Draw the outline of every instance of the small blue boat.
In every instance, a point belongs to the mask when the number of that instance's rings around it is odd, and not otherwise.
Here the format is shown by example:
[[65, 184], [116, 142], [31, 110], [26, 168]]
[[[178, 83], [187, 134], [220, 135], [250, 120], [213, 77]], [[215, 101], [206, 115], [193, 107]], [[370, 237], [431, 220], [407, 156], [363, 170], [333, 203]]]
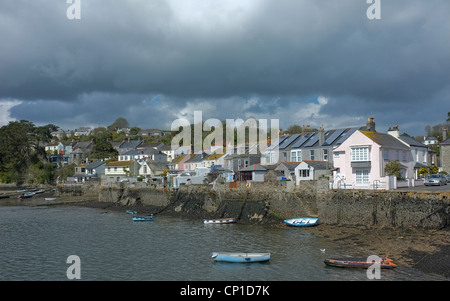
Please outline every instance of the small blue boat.
[[271, 260], [270, 259], [270, 253], [255, 253], [235, 252], [213, 252], [212, 255], [213, 260], [216, 261], [232, 262], [241, 263], [262, 262]]
[[306, 217], [298, 217], [300, 218], [296, 218], [288, 219], [284, 220], [285, 223], [290, 226], [301, 227], [305, 227], [314, 226], [318, 224], [319, 220], [318, 218]]
[[148, 217], [144, 217], [134, 216], [132, 217], [133, 221], [152, 221], [154, 220], [153, 216]]

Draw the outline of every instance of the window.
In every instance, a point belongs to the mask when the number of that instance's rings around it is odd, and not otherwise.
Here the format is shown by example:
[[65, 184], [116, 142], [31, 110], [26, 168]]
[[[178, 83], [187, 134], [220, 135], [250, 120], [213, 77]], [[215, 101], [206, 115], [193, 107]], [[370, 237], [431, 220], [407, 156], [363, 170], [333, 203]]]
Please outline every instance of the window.
[[369, 148], [367, 147], [359, 147], [355, 148], [352, 148], [351, 156], [351, 160], [354, 161], [369, 161]]
[[314, 150], [310, 150], [310, 160], [315, 160], [315, 151]]
[[365, 169], [357, 169], [356, 172], [356, 184], [368, 184], [369, 182], [369, 170]]
[[291, 152], [291, 162], [301, 162], [302, 160], [302, 151], [300, 150], [294, 150], [292, 151]]
[[309, 177], [309, 169], [304, 169], [302, 170], [303, 169], [299, 170], [299, 176], [303, 178]]
[[389, 160], [389, 151], [386, 149], [384, 149], [383, 152], [383, 159], [385, 160]]
[[407, 159], [406, 160], [407, 155], [405, 151], [403, 151], [402, 154], [402, 161], [406, 161]]
[[323, 149], [323, 160], [326, 161], [328, 160], [328, 149]]

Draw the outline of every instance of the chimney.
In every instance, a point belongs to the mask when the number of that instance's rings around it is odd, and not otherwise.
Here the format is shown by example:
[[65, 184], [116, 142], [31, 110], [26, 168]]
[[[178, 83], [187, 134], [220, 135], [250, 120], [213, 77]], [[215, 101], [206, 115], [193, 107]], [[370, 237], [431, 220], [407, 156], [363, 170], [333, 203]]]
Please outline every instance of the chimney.
[[399, 132], [398, 125], [396, 125], [392, 128], [390, 128], [389, 127], [388, 134], [396, 138], [399, 138], [400, 134], [399, 136]]
[[319, 146], [322, 146], [323, 145], [325, 141], [324, 132], [324, 128], [323, 123], [318, 131], [319, 139]]
[[366, 125], [366, 129], [367, 131], [376, 132], [375, 127], [375, 122], [373, 117], [369, 117]]

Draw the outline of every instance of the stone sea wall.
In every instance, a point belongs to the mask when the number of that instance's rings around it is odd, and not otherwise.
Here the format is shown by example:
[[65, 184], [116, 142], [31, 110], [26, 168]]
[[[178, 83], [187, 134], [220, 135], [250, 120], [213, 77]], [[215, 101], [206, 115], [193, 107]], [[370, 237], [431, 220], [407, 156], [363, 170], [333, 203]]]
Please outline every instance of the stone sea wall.
[[254, 183], [250, 185], [231, 183], [211, 185], [194, 185], [182, 186], [177, 190], [173, 190], [150, 187], [143, 183], [120, 183], [116, 185], [103, 186], [99, 185], [87, 185], [67, 187], [58, 187], [58, 194], [78, 196], [86, 200], [94, 200], [102, 202], [114, 203], [125, 206], [150, 206], [156, 208], [160, 212], [164, 211], [196, 218], [208, 218], [237, 217], [241, 223], [265, 223], [282, 222], [282, 219], [308, 216], [320, 218], [322, 223], [334, 225], [360, 225], [382, 227], [417, 227], [438, 229], [450, 226], [450, 192], [391, 191], [355, 190], [341, 190], [333, 191], [328, 189], [328, 181], [305, 181], [300, 188], [293, 186], [291, 182], [259, 183]]

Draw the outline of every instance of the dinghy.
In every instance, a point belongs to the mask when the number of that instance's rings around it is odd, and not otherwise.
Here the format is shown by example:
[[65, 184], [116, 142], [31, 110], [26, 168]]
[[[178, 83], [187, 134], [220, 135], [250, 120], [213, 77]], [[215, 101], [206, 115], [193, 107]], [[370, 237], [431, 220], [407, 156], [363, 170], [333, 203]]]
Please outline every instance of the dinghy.
[[329, 266], [348, 268], [368, 268], [376, 264], [379, 264], [380, 268], [388, 269], [398, 267], [391, 259], [387, 258], [380, 258], [380, 261], [376, 262], [366, 260], [369, 258], [359, 257], [345, 257], [343, 258], [328, 258], [324, 260], [324, 263]]
[[318, 218], [306, 217], [300, 217], [298, 218], [287, 219], [283, 221], [290, 226], [303, 227], [314, 226], [318, 224], [319, 220]]
[[241, 263], [250, 262], [260, 262], [269, 261], [270, 259], [270, 253], [260, 253], [230, 252], [213, 252], [212, 257], [214, 261], [235, 262]]
[[223, 224], [236, 223], [236, 218], [222, 218], [220, 219], [203, 219], [203, 222], [206, 224]]
[[148, 217], [144, 217], [134, 216], [132, 217], [133, 221], [153, 221], [153, 216]]

